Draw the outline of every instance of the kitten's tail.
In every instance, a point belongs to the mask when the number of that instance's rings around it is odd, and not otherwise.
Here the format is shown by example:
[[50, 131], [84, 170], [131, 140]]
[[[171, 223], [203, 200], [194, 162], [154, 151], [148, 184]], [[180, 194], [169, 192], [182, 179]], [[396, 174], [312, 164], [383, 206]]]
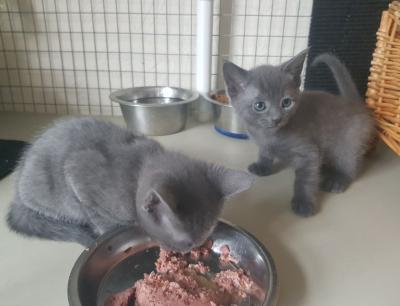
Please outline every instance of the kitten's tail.
[[348, 70], [344, 64], [335, 56], [331, 54], [327, 53], [323, 53], [315, 58], [312, 63], [312, 66], [315, 66], [321, 63], [323, 63], [328, 66], [332, 73], [336, 81], [339, 88], [340, 94], [345, 97], [352, 99], [361, 100], [361, 97], [351, 76]]
[[9, 228], [14, 231], [25, 236], [52, 240], [77, 242], [87, 247], [93, 244], [96, 238], [96, 235], [92, 233], [90, 229], [86, 226], [78, 224], [74, 224], [59, 220], [53, 219], [38, 213], [27, 207], [14, 201], [10, 204], [10, 209], [7, 215], [7, 223]]

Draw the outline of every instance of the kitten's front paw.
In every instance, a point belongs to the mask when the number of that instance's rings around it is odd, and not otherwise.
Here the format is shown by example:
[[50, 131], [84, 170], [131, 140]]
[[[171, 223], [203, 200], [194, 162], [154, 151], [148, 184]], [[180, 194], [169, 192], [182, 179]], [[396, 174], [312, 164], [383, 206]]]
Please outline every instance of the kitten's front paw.
[[351, 183], [351, 179], [344, 175], [339, 173], [332, 173], [328, 175], [323, 175], [320, 185], [320, 189], [325, 192], [338, 193], [344, 192], [349, 186]]
[[296, 215], [304, 217], [308, 217], [314, 215], [317, 211], [314, 202], [307, 199], [306, 198], [294, 197], [292, 200], [291, 206], [293, 211]]
[[248, 171], [258, 176], [267, 176], [271, 174], [272, 174], [272, 172], [271, 168], [262, 164], [256, 162], [251, 164], [248, 167]]

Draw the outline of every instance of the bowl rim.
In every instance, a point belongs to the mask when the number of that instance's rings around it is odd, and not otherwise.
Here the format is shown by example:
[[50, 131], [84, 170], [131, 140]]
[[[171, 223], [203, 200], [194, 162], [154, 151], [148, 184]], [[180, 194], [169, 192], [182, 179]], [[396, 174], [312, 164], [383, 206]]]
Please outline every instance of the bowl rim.
[[[169, 107], [179, 105], [187, 104], [193, 102], [199, 98], [199, 93], [195, 90], [187, 89], [179, 87], [161, 86], [142, 86], [140, 87], [132, 87], [124, 88], [114, 91], [110, 93], [109, 97], [113, 102], [133, 107], [143, 107], [147, 108], [152, 107]], [[148, 104], [134, 103], [130, 102], [120, 99], [119, 96], [123, 93], [129, 90], [132, 91], [154, 89], [163, 89], [168, 88], [175, 90], [180, 90], [191, 94], [189, 98], [182, 101], [176, 102], [169, 104], [147, 103]]]
[[[276, 306], [278, 301], [279, 281], [276, 265], [271, 254], [261, 242], [252, 234], [243, 228], [228, 221], [222, 218], [217, 221], [234, 228], [238, 230], [250, 240], [252, 241], [255, 246], [259, 249], [261, 255], [268, 266], [269, 271], [271, 272], [269, 278], [269, 287], [267, 293], [266, 300], [262, 306]], [[85, 248], [75, 262], [71, 270], [68, 281], [67, 290], [68, 301], [70, 306], [83, 306], [79, 298], [79, 286], [78, 288], [80, 273], [82, 266], [95, 250], [98, 245], [106, 241], [121, 232], [126, 231], [126, 227], [123, 227], [105, 234], [98, 238], [93, 246], [89, 248]], [[147, 235], [142, 229], [136, 226], [144, 235]]]
[[[233, 108], [232, 104], [225, 104], [215, 100], [210, 97], [214, 94], [217, 94], [222, 91], [224, 91], [226, 96], [226, 90], [224, 89], [217, 89], [212, 91], [211, 91], [206, 94], [202, 95], [207, 101], [218, 106], [230, 108]], [[229, 96], [228, 97], [229, 99]]]

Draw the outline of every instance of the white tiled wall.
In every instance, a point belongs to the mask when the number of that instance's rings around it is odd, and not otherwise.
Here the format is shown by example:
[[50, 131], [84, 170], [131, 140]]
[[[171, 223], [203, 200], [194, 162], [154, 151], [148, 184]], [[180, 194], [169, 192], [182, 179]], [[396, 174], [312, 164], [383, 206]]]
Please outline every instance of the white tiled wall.
[[[196, 23], [196, 0], [189, 0], [0, 0], [0, 111], [21, 111], [59, 113], [120, 115], [119, 107], [111, 102], [108, 97], [110, 91], [124, 87], [151, 85], [166, 85], [193, 88], [195, 83]], [[246, 68], [263, 63], [279, 63], [306, 47], [312, 4], [312, 0], [214, 0], [213, 68], [212, 83], [214, 88], [221, 86], [222, 78], [220, 72], [222, 59], [227, 58]]]

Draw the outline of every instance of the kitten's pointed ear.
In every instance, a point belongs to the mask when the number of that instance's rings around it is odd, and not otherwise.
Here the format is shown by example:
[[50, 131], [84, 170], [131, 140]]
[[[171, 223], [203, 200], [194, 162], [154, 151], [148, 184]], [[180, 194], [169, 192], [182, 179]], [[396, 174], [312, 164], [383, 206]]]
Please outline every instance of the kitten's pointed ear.
[[229, 198], [250, 188], [254, 181], [254, 176], [244, 171], [230, 169], [219, 166], [214, 165], [210, 165], [208, 171], [208, 176], [220, 190], [224, 198]]
[[151, 189], [145, 198], [145, 202], [143, 206], [144, 210], [151, 214], [155, 214], [169, 212], [174, 209], [175, 201], [174, 202], [172, 198], [168, 193], [168, 192], [162, 189]]
[[281, 69], [285, 72], [291, 75], [296, 84], [296, 86], [300, 86], [301, 82], [301, 74], [307, 54], [308, 54], [309, 48], [307, 48], [286, 62], [280, 65]]
[[235, 97], [242, 91], [243, 91], [247, 83], [248, 71], [243, 69], [229, 61], [225, 61], [223, 65], [223, 74], [226, 85], [227, 93], [231, 99]]
[[175, 213], [176, 206], [176, 202], [174, 197], [171, 192], [167, 189], [162, 187], [158, 187], [150, 190], [147, 195], [145, 199], [145, 203], [143, 209], [147, 212], [148, 216], [153, 222], [157, 224], [165, 230], [172, 234], [176, 238], [180, 236], [182, 240], [189, 239], [184, 232], [182, 223], [178, 216]]

